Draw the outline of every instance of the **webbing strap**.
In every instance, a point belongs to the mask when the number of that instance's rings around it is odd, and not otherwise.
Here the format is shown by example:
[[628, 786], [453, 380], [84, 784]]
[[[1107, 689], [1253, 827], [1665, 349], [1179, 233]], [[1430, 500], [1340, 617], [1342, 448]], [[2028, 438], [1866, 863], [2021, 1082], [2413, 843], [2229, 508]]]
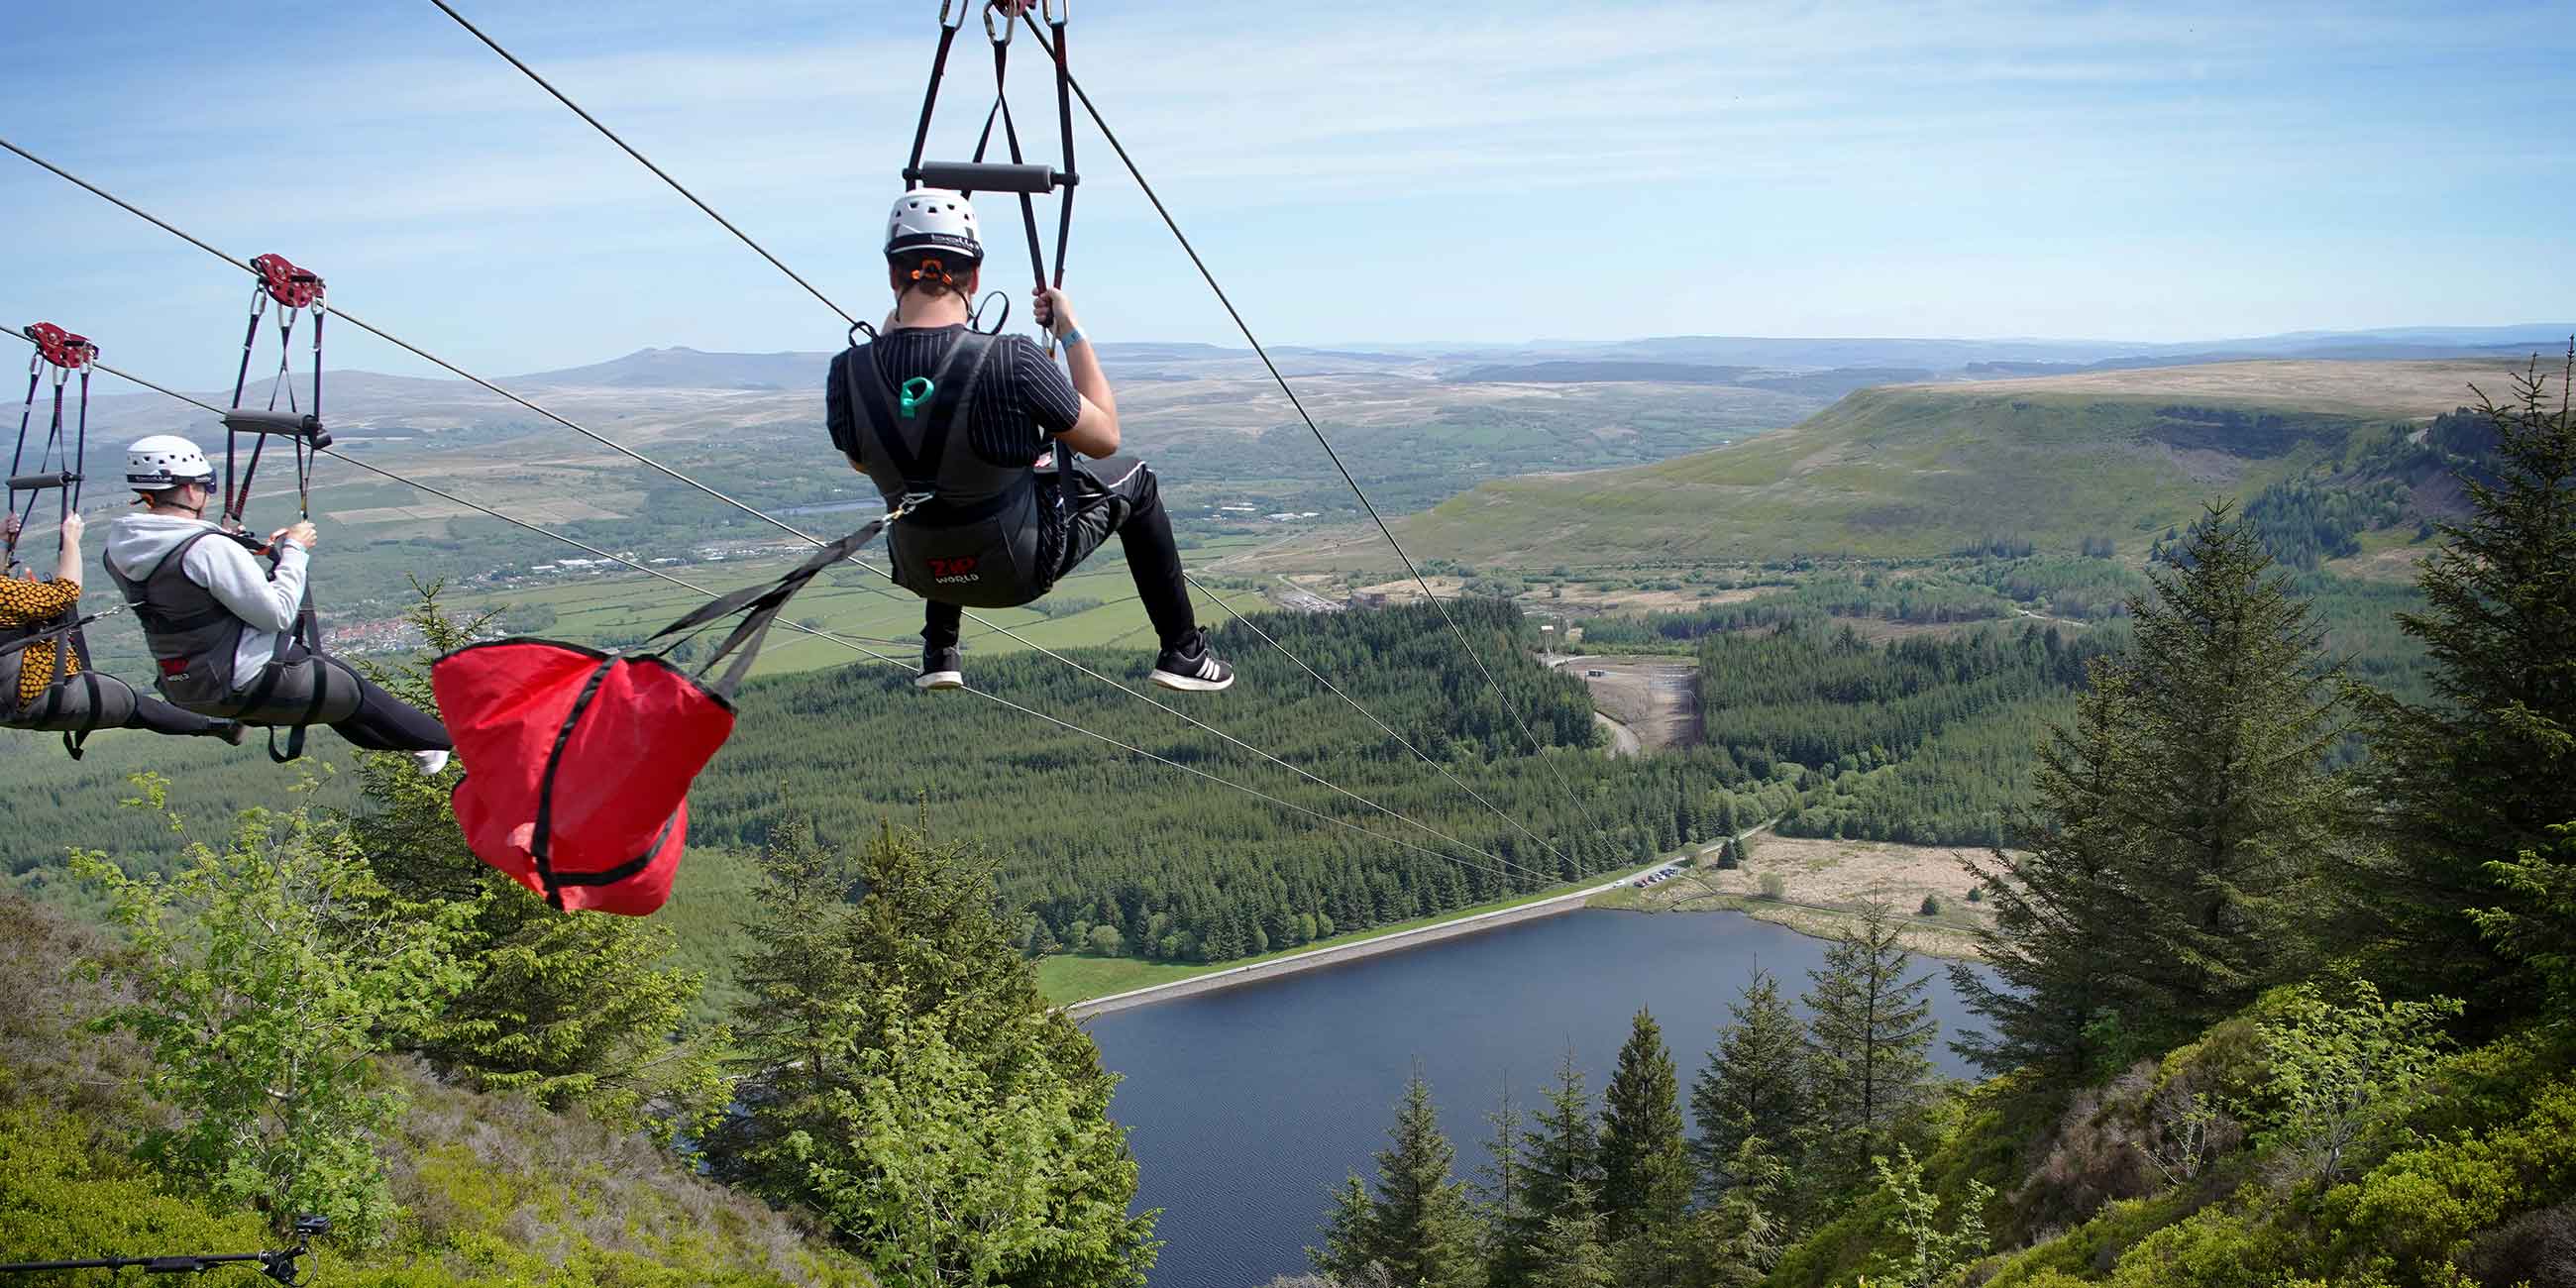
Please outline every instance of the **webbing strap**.
[[947, 21], [948, 9], [943, 2], [939, 37], [904, 175], [908, 189], [916, 184], [913, 178], [921, 163], [940, 85], [944, 75], [945, 65], [958, 30], [963, 24], [963, 8], [959, 12], [958, 20], [954, 25]]
[[823, 547], [796, 568], [773, 582], [745, 587], [716, 598], [648, 637], [653, 640], [685, 634], [736, 612], [750, 611], [699, 671], [701, 681], [726, 655], [740, 653], [723, 677], [708, 688], [728, 703], [758, 654], [768, 629], [788, 601], [824, 570], [847, 559], [879, 535], [893, 518], [880, 518]]
[[617, 659], [611, 654], [595, 667], [559, 729], [540, 780], [539, 799], [531, 837], [530, 854], [548, 904], [559, 911], [563, 909], [559, 880], [551, 867], [550, 850], [554, 787], [561, 760], [579, 721], [589, 708]]
[[909, 490], [935, 493], [953, 432], [968, 411], [994, 344], [993, 337], [968, 327], [957, 336], [933, 377], [933, 402], [919, 418], [923, 426], [918, 449], [905, 444], [901, 432], [902, 421], [889, 392], [893, 377], [884, 368], [879, 344], [867, 345], [868, 367], [874, 378], [861, 378], [856, 362], [845, 363], [845, 375], [880, 447], [902, 475]]

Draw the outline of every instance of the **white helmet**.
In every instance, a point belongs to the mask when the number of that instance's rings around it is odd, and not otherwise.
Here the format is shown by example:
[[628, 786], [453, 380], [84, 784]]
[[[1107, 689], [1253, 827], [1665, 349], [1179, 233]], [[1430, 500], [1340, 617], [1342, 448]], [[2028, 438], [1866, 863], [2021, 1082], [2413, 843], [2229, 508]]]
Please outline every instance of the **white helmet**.
[[982, 254], [975, 215], [969, 201], [960, 193], [947, 189], [919, 188], [906, 193], [895, 202], [889, 215], [884, 250], [889, 256], [909, 251], [942, 250], [962, 255], [971, 263], [980, 261]]
[[126, 477], [133, 490], [148, 492], [164, 491], [189, 483], [210, 484], [213, 477], [212, 466], [197, 445], [186, 438], [173, 435], [153, 435], [135, 442], [127, 448]]

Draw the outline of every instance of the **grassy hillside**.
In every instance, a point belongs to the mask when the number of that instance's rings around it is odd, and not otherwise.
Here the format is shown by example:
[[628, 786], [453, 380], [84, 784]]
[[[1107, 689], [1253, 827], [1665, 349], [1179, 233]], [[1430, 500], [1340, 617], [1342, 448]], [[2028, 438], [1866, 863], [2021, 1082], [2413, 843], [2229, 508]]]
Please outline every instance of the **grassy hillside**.
[[[2378, 437], [2389, 423], [2421, 420], [2470, 400], [2469, 380], [2503, 376], [2465, 363], [2243, 363], [1954, 386], [1901, 386], [1859, 391], [1792, 429], [1638, 468], [1493, 481], [1398, 525], [1414, 554], [1486, 566], [1546, 565], [1577, 549], [1590, 561], [1728, 561], [1805, 555], [1898, 558], [1944, 554], [2005, 536], [2072, 551], [2088, 537], [2111, 537], [2127, 557], [2216, 495], [2244, 498], [2337, 457], [2360, 436]], [[1283, 551], [1268, 561], [1283, 566], [1369, 566], [1388, 557], [1373, 535]]]
[[[325, 1240], [305, 1267], [312, 1281], [337, 1285], [562, 1285], [566, 1288], [658, 1288], [718, 1284], [747, 1288], [865, 1288], [871, 1277], [806, 1222], [696, 1176], [675, 1156], [579, 1117], [549, 1113], [520, 1098], [479, 1095], [444, 1085], [418, 1063], [397, 1059], [380, 1070], [410, 1101], [394, 1136], [380, 1143], [403, 1214], [381, 1244]], [[111, 986], [66, 966], [105, 947], [98, 935], [28, 902], [0, 897], [0, 1161], [0, 1261], [247, 1251], [278, 1245], [256, 1214], [219, 1212], [169, 1183], [137, 1157], [136, 1145], [167, 1113], [141, 1095], [146, 1058], [130, 1039], [93, 1033], [83, 1021], [110, 1003]], [[264, 1283], [254, 1269], [236, 1268], [204, 1276], [208, 1284]]]

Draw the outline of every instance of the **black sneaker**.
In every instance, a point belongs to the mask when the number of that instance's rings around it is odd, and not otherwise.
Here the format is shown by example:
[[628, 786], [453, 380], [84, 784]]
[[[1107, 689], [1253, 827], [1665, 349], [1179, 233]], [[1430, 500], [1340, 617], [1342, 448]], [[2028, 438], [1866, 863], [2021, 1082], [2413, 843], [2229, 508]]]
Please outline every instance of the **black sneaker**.
[[964, 687], [961, 668], [962, 660], [959, 648], [950, 647], [926, 647], [922, 657], [922, 669], [914, 681], [916, 689], [929, 690], [959, 689]]
[[1235, 678], [1232, 668], [1208, 651], [1204, 629], [1194, 631], [1177, 647], [1166, 647], [1160, 654], [1150, 680], [1169, 689], [1196, 692], [1221, 691], [1231, 686]]

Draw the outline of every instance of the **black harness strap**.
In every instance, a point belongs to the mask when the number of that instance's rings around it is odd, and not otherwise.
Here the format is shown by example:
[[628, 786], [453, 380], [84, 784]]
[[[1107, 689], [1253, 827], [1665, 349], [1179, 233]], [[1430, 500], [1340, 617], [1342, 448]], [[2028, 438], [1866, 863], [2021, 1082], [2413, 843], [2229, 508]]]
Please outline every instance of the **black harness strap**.
[[532, 833], [530, 852], [547, 904], [559, 911], [564, 907], [560, 891], [563, 882], [552, 869], [550, 855], [554, 787], [561, 760], [578, 723], [591, 705], [618, 657], [611, 655], [595, 667], [560, 728], [541, 776], [538, 806]]
[[847, 364], [847, 373], [880, 447], [906, 480], [909, 491], [934, 495], [951, 438], [993, 350], [994, 338], [969, 328], [959, 334], [933, 377], [933, 402], [920, 416], [924, 425], [917, 450], [904, 443], [900, 430], [901, 421], [888, 390], [891, 382], [876, 344], [868, 347], [869, 367], [875, 379], [860, 379], [855, 362]]
[[972, 7], [976, 0], [968, 0], [958, 9], [955, 23], [949, 21], [949, 0], [943, 0], [940, 18], [940, 34], [913, 141], [903, 176], [908, 188], [916, 184], [939, 89], [948, 57], [958, 30], [962, 27], [966, 10]]

